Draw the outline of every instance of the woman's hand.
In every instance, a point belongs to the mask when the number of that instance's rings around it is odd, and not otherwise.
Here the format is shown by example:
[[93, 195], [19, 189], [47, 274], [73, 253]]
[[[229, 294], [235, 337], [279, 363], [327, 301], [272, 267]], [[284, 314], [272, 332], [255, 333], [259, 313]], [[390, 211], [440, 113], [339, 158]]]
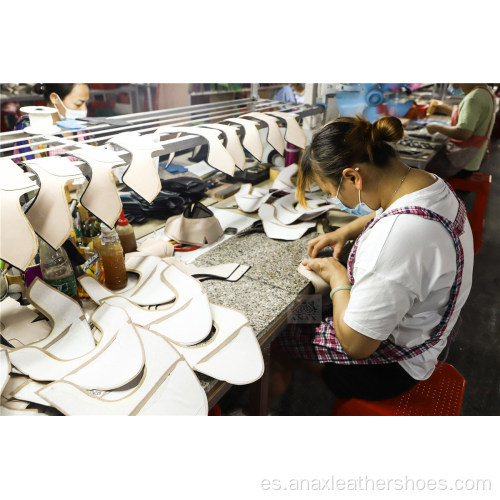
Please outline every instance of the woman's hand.
[[437, 100], [432, 100], [427, 111], [427, 115], [431, 115], [435, 113], [451, 116], [451, 115], [453, 111], [453, 107], [446, 104], [441, 101]]
[[302, 263], [309, 270], [311, 270], [317, 274], [328, 283], [329, 283], [331, 288], [342, 285], [350, 284], [348, 278], [347, 270], [339, 261], [332, 257], [324, 258], [305, 259]]
[[309, 241], [307, 250], [309, 255], [314, 259], [323, 248], [327, 247], [331, 247], [333, 251], [333, 258], [337, 260], [341, 252], [348, 239], [344, 231], [340, 228], [332, 232], [321, 235]]
[[431, 134], [433, 134], [440, 131], [440, 124], [434, 123], [428, 123], [426, 126], [426, 130]]

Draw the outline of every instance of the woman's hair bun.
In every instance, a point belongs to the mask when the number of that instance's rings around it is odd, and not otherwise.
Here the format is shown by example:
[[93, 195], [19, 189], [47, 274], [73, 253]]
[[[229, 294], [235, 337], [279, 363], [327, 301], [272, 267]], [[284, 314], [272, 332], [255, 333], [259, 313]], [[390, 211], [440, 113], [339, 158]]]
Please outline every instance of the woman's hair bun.
[[33, 90], [36, 94], [43, 95], [44, 91], [44, 84], [38, 83], [36, 83], [33, 88]]
[[400, 120], [396, 117], [389, 116], [387, 117], [383, 117], [373, 123], [371, 133], [372, 142], [375, 144], [379, 143], [383, 141], [388, 142], [396, 142], [403, 138], [404, 134], [404, 129]]

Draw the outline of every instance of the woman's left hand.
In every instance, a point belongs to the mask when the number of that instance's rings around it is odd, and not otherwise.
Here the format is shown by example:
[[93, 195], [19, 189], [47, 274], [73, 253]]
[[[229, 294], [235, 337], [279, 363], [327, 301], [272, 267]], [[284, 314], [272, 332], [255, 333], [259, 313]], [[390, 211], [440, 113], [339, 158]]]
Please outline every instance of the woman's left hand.
[[347, 269], [337, 260], [332, 257], [324, 258], [307, 259], [302, 262], [308, 269], [313, 271], [328, 283], [330, 284], [331, 288], [347, 284], [350, 284], [348, 278]]

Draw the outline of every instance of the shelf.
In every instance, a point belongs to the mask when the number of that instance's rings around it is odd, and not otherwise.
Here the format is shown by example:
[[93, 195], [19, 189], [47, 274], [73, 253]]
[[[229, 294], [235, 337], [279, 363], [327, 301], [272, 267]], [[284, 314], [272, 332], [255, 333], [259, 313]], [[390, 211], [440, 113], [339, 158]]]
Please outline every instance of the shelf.
[[[222, 95], [226, 94], [243, 93], [251, 93], [251, 87], [244, 87], [246, 88], [227, 90], [221, 90], [203, 91], [189, 92], [189, 95], [193, 97], [201, 96]], [[274, 84], [276, 85], [271, 85], [259, 87], [258, 91], [263, 90], [271, 90], [283, 88], [284, 84]]]
[[250, 92], [252, 90], [249, 88], [241, 88], [243, 89], [235, 90], [220, 90], [208, 91], [190, 92], [189, 95], [194, 97], [197, 96], [208, 96], [213, 95], [230, 94], [246, 92]]

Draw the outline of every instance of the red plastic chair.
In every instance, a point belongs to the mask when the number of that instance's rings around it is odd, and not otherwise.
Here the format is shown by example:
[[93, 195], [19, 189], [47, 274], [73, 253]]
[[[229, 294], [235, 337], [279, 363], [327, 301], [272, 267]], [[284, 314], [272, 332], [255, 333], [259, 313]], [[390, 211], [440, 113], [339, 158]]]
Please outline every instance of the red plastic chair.
[[447, 181], [453, 189], [476, 193], [473, 210], [468, 215], [473, 235], [474, 243], [474, 254], [477, 255], [483, 243], [482, 238], [484, 223], [485, 213], [492, 180], [492, 176], [488, 174], [479, 172], [475, 172], [469, 178], [452, 178]]
[[208, 416], [222, 416], [222, 414], [220, 406], [217, 404], [216, 403], [208, 413]]
[[466, 381], [462, 376], [453, 366], [446, 363], [440, 363], [429, 379], [418, 383], [409, 391], [397, 397], [380, 401], [372, 401], [361, 399], [336, 399], [331, 415], [336, 416], [456, 416], [460, 415]]

